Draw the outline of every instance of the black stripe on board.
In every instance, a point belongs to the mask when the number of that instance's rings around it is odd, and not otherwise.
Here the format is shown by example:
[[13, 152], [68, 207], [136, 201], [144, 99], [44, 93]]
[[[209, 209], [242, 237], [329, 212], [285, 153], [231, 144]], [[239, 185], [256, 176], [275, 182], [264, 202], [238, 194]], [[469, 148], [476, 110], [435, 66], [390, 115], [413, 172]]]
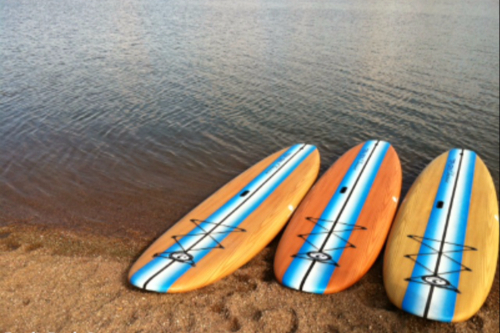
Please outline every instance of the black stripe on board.
[[[221, 225], [231, 216], [243, 205], [249, 200], [266, 184], [280, 171], [302, 151], [307, 146], [304, 143], [301, 148], [296, 151], [289, 160], [285, 162], [254, 191], [247, 197], [242, 202], [223, 218], [220, 222], [216, 223], [214, 227], [204, 235], [197, 241], [187, 249], [184, 250], [185, 253], [191, 250], [204, 239], [210, 235], [215, 229]], [[170, 262], [154, 274], [143, 284], [143, 289], [146, 289], [147, 285], [156, 277], [169, 267], [176, 261], [173, 260]], [[279, 157], [268, 166], [270, 166], [278, 160], [282, 155]], [[248, 185], [247, 183], [243, 188]], [[222, 204], [219, 208], [223, 206]]]
[[[323, 251], [338, 222], [354, 191], [361, 177], [364, 172], [367, 165], [369, 164], [370, 160], [378, 146], [380, 141], [377, 141], [366, 162], [356, 180], [347, 198], [336, 219], [332, 226], [319, 250], [319, 252]], [[299, 290], [302, 291], [306, 281], [313, 268], [317, 261], [313, 261], [310, 265], [304, 276], [300, 285]]]
[[[438, 257], [434, 271], [434, 276], [438, 276], [438, 271], [441, 260], [443, 253], [443, 249], [445, 245], [446, 234], [447, 234], [451, 212], [453, 207], [456, 190], [460, 176], [461, 169], [464, 152], [463, 148], [460, 154], [460, 159], [454, 186], [453, 188], [450, 205], [448, 211], [442, 238], [440, 247], [438, 253]], [[435, 286], [431, 285], [424, 312], [423, 318], [427, 318], [430, 307]]]

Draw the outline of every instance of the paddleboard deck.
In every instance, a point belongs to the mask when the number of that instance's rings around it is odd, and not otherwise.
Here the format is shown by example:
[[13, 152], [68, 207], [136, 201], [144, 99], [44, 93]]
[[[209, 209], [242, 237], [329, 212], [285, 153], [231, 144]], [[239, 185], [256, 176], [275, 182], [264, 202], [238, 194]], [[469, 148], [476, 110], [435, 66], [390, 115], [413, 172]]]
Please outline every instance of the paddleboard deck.
[[400, 161], [394, 148], [388, 142], [372, 140], [361, 144], [348, 151], [327, 171], [308, 194], [292, 218], [280, 241], [275, 258], [274, 269], [278, 281], [289, 288], [312, 293], [325, 294], [338, 292], [347, 288], [360, 279], [372, 265], [378, 256], [384, 244], [396, 211], [401, 190], [402, 176]]
[[298, 144], [271, 155], [252, 167], [216, 192], [174, 225], [148, 248], [132, 267], [129, 274], [130, 283], [139, 288], [159, 292], [186, 292], [206, 286], [228, 275], [249, 261], [273, 239], [283, 227], [295, 209], [317, 178], [320, 162], [318, 150], [313, 145]]
[[499, 237], [498, 214], [498, 204], [494, 184], [485, 164], [473, 151], [462, 149], [454, 149], [433, 160], [417, 179], [408, 193], [399, 211], [389, 237], [384, 260], [384, 283], [389, 298], [398, 307], [412, 314], [429, 319], [446, 322], [454, 322], [467, 320], [477, 312], [485, 301], [493, 282], [497, 264]]

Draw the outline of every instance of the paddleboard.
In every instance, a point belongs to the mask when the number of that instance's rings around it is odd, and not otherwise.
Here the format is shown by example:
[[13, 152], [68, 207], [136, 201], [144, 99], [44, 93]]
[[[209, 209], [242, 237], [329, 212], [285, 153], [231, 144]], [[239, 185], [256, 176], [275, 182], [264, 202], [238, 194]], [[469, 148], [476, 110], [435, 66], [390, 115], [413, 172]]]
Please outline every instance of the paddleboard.
[[361, 144], [346, 152], [321, 178], [308, 194], [295, 213], [286, 229], [278, 246], [275, 258], [274, 269], [278, 281], [289, 288], [311, 293], [326, 294], [338, 292], [351, 286], [363, 276], [373, 264], [382, 249], [397, 209], [402, 183], [402, 171], [397, 153], [388, 142], [372, 140]]
[[498, 205], [494, 183], [483, 161], [473, 151], [462, 149], [454, 149], [441, 155], [429, 164], [411, 187], [398, 213], [389, 237], [384, 258], [384, 283], [389, 298], [398, 307], [412, 314], [429, 319], [445, 322], [454, 322], [467, 320], [477, 312], [485, 301], [493, 282], [496, 269], [499, 239]]
[[316, 179], [319, 172], [319, 153], [315, 146], [304, 144], [298, 144], [274, 154], [261, 161], [237, 177], [203, 202], [174, 225], [148, 248], [130, 269], [129, 278], [131, 284], [145, 290], [165, 293], [186, 292], [206, 286], [230, 274], [253, 258], [278, 234]]

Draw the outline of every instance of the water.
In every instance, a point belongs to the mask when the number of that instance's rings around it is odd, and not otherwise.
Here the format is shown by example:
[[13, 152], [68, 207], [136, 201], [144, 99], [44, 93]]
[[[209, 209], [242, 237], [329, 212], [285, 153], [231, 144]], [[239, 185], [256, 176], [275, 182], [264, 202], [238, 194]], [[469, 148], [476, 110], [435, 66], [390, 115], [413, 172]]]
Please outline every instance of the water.
[[159, 234], [223, 184], [264, 157], [293, 143], [305, 142], [317, 145], [322, 155], [322, 172], [349, 148], [370, 138], [388, 140], [395, 146], [403, 164], [405, 193], [423, 167], [438, 155], [455, 146], [476, 150], [488, 166], [499, 189], [499, 1], [480, 0], [474, 1], [421, 0], [417, 2], [354, 0], [325, 1], [151, 0], [5, 0], [0, 5], [0, 225], [23, 223], [61, 226], [107, 234], [130, 236]]

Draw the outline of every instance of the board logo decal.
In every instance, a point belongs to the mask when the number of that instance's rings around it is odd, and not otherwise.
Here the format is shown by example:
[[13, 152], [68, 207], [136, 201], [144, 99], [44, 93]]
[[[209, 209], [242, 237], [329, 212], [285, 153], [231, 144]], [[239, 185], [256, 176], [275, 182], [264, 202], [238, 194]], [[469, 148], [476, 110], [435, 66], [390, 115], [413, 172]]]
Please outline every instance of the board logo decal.
[[[233, 232], [246, 232], [246, 229], [220, 224], [218, 226], [219, 228], [206, 231], [200, 224], [212, 226], [216, 225], [219, 223], [195, 219], [189, 220], [196, 225], [195, 230], [199, 229], [199, 233], [194, 232], [187, 234], [171, 236], [182, 250], [180, 251], [166, 251], [154, 254], [153, 256], [172, 260], [190, 265], [194, 267], [197, 264], [193, 261], [194, 257], [191, 252], [218, 249], [225, 249], [223, 245], [214, 237], [211, 235], [229, 234]], [[196, 248], [197, 243], [195, 243], [189, 248], [184, 248], [181, 241], [184, 237], [194, 237], [198, 238], [197, 242], [199, 242], [205, 237], [210, 237], [214, 245], [209, 247]]]
[[[453, 319], [457, 295], [460, 294], [459, 285], [461, 272], [472, 272], [472, 269], [462, 263], [463, 253], [469, 251], [478, 251], [475, 247], [464, 244], [466, 234], [476, 155], [471, 151], [460, 149], [453, 149], [449, 153], [430, 215], [424, 236], [416, 235], [407, 235], [411, 239], [420, 243], [419, 252], [415, 254], [408, 254], [404, 256], [413, 261], [414, 265], [411, 277], [404, 279], [409, 283], [402, 303], [402, 308], [407, 311], [426, 318], [449, 322]], [[427, 295], [427, 297], [419, 297], [415, 295]]]
[[[450, 159], [446, 167], [445, 178], [445, 182], [448, 183], [453, 180], [456, 173], [454, 169], [456, 161], [456, 159]], [[461, 155], [462, 157], [462, 154]]]
[[189, 270], [196, 268], [196, 264], [214, 249], [224, 249], [222, 242], [230, 233], [246, 231], [238, 226], [278, 188], [316, 148], [312, 145], [301, 144], [293, 146], [282, 154], [272, 163], [233, 197], [214, 212], [206, 220], [190, 219], [195, 226], [191, 231], [185, 234], [174, 236], [175, 243], [154, 257], [146, 264], [135, 272], [130, 280], [132, 284], [140, 288], [162, 292], [167, 292], [171, 286]]
[[[343, 250], [349, 248], [356, 248], [356, 246], [343, 237], [344, 232], [350, 232], [368, 229], [365, 227], [353, 224], [338, 222], [338, 225], [345, 226], [345, 228], [333, 229], [330, 224], [334, 223], [337, 221], [329, 220], [324, 220], [317, 218], [308, 217], [305, 219], [320, 227], [322, 231], [314, 233], [310, 233], [298, 235], [299, 238], [301, 238], [312, 246], [317, 251], [310, 251], [306, 253], [300, 252], [292, 256], [292, 257], [335, 266], [339, 267], [338, 263], [333, 258], [333, 253], [336, 251]], [[339, 239], [340, 246], [332, 248], [323, 249], [312, 243], [307, 239], [312, 235], [320, 235], [333, 236]]]
[[310, 233], [296, 235], [304, 241], [298, 253], [292, 255], [293, 259], [283, 276], [282, 283], [292, 289], [323, 294], [335, 269], [339, 267], [339, 262], [345, 250], [356, 246], [348, 241], [353, 231], [368, 230], [364, 227], [356, 224], [364, 204], [383, 161], [390, 146], [388, 142], [371, 140], [365, 143], [357, 155], [326, 207], [318, 218], [306, 218], [309, 222], [316, 223]]

